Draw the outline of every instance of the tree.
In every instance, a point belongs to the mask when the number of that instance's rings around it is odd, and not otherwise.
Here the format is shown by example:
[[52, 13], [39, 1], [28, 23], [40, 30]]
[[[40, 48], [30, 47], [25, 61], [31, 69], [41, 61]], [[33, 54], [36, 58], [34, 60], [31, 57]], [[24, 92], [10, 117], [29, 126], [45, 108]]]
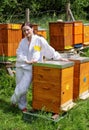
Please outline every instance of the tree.
[[78, 18], [82, 19], [86, 19], [86, 18], [88, 14], [85, 10], [85, 9], [89, 7], [89, 0], [71, 0], [71, 7], [73, 11], [73, 13], [75, 17], [76, 20]]
[[26, 1], [22, 0], [1, 0], [0, 5], [0, 20], [1, 24], [3, 22], [7, 23], [8, 22], [17, 22], [25, 18], [25, 12], [26, 8], [29, 8], [30, 9], [30, 13], [31, 17], [35, 17], [37, 16], [38, 18], [39, 14], [42, 15], [43, 15], [44, 12], [46, 12], [46, 14], [50, 15], [54, 13], [57, 15], [62, 14], [66, 14], [66, 3], [70, 1], [70, 6], [73, 14], [76, 20], [79, 18], [81, 19], [86, 18], [84, 19], [89, 18], [89, 15], [87, 10], [89, 10], [88, 7], [89, 9], [89, 0], [43, 0], [45, 1], [39, 0], [24, 0]]

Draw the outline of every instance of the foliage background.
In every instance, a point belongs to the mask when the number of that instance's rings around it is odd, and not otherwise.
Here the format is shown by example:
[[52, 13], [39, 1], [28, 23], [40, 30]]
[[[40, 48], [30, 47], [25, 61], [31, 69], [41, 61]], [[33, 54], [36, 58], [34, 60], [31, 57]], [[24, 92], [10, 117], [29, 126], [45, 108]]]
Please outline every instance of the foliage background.
[[24, 20], [25, 16], [25, 12], [26, 8], [29, 8], [30, 10], [30, 15], [31, 19], [33, 17], [42, 17], [44, 14], [49, 15], [55, 15], [53, 14], [61, 16], [61, 14], [65, 14], [66, 10], [66, 3], [70, 1], [71, 7], [72, 12], [76, 20], [79, 19], [87, 19], [88, 21], [89, 17], [89, 12], [88, 14], [89, 8], [89, 0], [43, 0], [45, 1], [39, 0], [24, 0], [26, 1], [22, 0], [1, 0], [0, 3], [0, 21], [1, 23], [5, 22], [3, 23], [16, 22], [14, 23], [18, 22], [22, 22]]

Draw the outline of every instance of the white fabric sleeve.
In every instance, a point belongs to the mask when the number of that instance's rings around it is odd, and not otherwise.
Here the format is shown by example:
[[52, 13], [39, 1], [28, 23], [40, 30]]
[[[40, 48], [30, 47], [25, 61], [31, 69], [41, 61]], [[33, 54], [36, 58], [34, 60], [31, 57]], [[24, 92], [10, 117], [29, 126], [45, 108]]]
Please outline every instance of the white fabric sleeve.
[[37, 61], [39, 61], [40, 57], [40, 51], [35, 51], [33, 54], [32, 60]]
[[60, 60], [62, 58], [60, 54], [56, 51], [54, 53], [53, 59], [56, 60]]
[[19, 45], [19, 46], [16, 51], [17, 59], [18, 62], [24, 62], [28, 59], [27, 58], [24, 54], [22, 44], [21, 46], [21, 41]]
[[62, 58], [60, 54], [56, 51], [55, 50], [54, 48], [49, 45], [47, 41], [43, 38], [41, 38], [42, 45], [43, 55], [48, 59], [60, 60]]

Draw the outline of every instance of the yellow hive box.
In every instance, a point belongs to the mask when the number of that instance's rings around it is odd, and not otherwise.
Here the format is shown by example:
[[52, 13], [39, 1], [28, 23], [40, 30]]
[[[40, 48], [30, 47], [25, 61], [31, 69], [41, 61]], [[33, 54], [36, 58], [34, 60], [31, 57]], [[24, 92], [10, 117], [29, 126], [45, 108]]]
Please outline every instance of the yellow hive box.
[[4, 53], [5, 56], [16, 56], [16, 52], [15, 54], [17, 47], [17, 45], [20, 41], [22, 37], [22, 35], [21, 24], [0, 24], [0, 53], [1, 57]]
[[74, 106], [73, 99], [73, 80], [74, 64], [73, 62], [69, 62], [53, 61], [46, 61], [43, 63], [37, 63], [33, 65], [33, 89], [32, 94], [33, 96], [32, 101], [32, 105], [33, 109], [42, 110], [43, 108], [46, 112], [47, 111], [55, 113], [59, 113], [61, 111], [66, 111]]
[[38, 29], [37, 34], [43, 36], [46, 40], [47, 38], [47, 34], [45, 29]]
[[73, 24], [73, 44], [76, 44], [83, 43], [83, 22], [81, 21], [74, 21]]
[[74, 81], [73, 94], [73, 98], [74, 100], [78, 98], [83, 99], [87, 99], [85, 98], [89, 97], [89, 58], [85, 57], [77, 57], [79, 58], [75, 58], [69, 59], [75, 62], [74, 69]]
[[89, 24], [84, 24], [83, 27], [83, 44], [85, 45], [89, 45]]

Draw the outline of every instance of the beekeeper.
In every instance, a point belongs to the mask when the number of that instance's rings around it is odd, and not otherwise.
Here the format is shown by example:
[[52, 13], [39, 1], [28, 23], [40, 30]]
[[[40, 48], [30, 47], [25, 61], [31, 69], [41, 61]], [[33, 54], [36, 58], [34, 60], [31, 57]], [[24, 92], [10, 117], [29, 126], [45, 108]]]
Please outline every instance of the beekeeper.
[[67, 59], [63, 59], [59, 53], [54, 50], [43, 37], [36, 35], [33, 33], [33, 28], [32, 24], [28, 23], [24, 23], [22, 26], [22, 30], [25, 37], [23, 38], [22, 39], [20, 42], [16, 52], [17, 57], [16, 64], [16, 87], [13, 94], [11, 98], [11, 104], [12, 102], [13, 106], [18, 105], [19, 109], [20, 109], [24, 112], [25, 111], [27, 111], [27, 102], [26, 98], [27, 92], [32, 80], [32, 63], [39, 62], [37, 61], [41, 61], [43, 60], [43, 56], [44, 56], [48, 59], [50, 59], [52, 58], [56, 60], [63, 60], [67, 61]]

